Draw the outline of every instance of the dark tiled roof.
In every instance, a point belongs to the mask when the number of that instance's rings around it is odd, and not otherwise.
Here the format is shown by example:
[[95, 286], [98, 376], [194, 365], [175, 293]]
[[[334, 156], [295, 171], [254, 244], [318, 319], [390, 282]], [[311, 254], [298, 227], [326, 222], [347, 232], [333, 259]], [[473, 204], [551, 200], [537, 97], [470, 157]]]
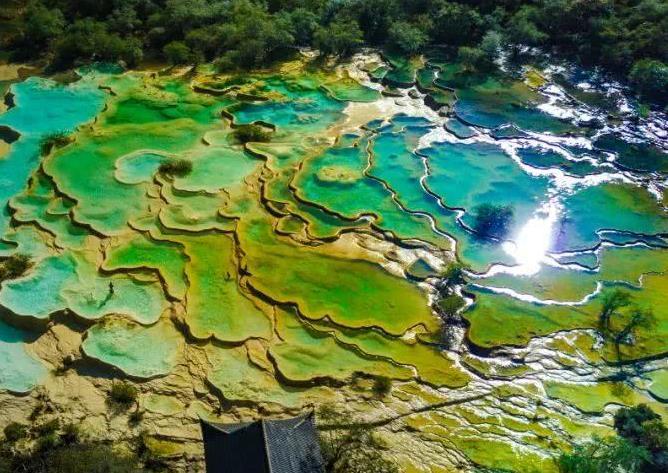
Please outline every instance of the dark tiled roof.
[[323, 473], [323, 465], [313, 413], [289, 419], [275, 420], [263, 420], [251, 423], [229, 424], [210, 423], [202, 420], [202, 424], [207, 468], [207, 473]]

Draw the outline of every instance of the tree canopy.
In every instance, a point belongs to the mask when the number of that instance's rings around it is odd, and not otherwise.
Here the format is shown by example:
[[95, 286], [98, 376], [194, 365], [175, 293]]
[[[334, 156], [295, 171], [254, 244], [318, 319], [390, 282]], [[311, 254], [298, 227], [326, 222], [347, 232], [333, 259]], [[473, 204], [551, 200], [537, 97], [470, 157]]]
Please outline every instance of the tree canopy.
[[132, 67], [144, 57], [164, 59], [174, 63], [196, 63], [201, 60], [214, 61], [223, 69], [262, 67], [281, 57], [283, 53], [296, 46], [316, 47], [325, 55], [345, 56], [365, 44], [393, 49], [406, 54], [414, 54], [434, 44], [460, 49], [460, 56], [472, 67], [479, 69], [489, 65], [488, 59], [500, 44], [537, 46], [586, 64], [600, 65], [618, 75], [627, 77], [645, 99], [665, 104], [668, 99], [668, 5], [665, 0], [632, 0], [621, 2], [606, 0], [535, 0], [529, 1], [429, 0], [16, 0], [0, 19], [2, 31], [7, 32], [0, 41], [0, 47], [20, 59], [42, 57], [60, 69], [93, 60], [112, 61], [121, 60]]
[[614, 426], [617, 436], [603, 439], [595, 437], [590, 441], [575, 446], [571, 452], [563, 453], [557, 461], [560, 473], [606, 473], [618, 471], [629, 473], [650, 473], [668, 471], [668, 427], [662, 422], [661, 417], [646, 405], [641, 404], [633, 407], [625, 407], [618, 410], [614, 417]]

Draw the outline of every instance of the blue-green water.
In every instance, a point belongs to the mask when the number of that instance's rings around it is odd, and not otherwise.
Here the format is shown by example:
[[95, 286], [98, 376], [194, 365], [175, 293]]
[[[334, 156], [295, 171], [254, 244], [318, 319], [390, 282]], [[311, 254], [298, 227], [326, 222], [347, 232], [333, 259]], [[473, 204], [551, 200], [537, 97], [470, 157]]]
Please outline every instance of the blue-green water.
[[[49, 80], [34, 77], [12, 86], [11, 90], [15, 97], [16, 106], [0, 116], [0, 125], [8, 126], [21, 134], [19, 140], [13, 143], [7, 156], [0, 160], [0, 205], [4, 209], [8, 200], [25, 186], [28, 176], [39, 166], [40, 140], [47, 134], [59, 132], [73, 132], [76, 127], [91, 120], [102, 109], [104, 94], [93, 81], [84, 79], [67, 86], [62, 86]], [[7, 216], [0, 216], [0, 233], [4, 233], [7, 227]]]
[[0, 365], [2, 368], [0, 371], [0, 388], [19, 393], [28, 392], [33, 388], [43, 379], [47, 372], [46, 366], [28, 353], [24, 345], [25, 340], [28, 338], [28, 334], [10, 326], [0, 321]]

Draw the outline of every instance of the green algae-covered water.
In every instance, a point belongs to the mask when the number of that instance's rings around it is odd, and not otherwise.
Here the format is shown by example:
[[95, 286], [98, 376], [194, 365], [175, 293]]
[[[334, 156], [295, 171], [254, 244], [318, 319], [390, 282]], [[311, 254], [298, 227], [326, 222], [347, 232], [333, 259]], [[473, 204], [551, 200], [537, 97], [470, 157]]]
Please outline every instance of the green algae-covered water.
[[[224, 77], [209, 73], [81, 71], [81, 79], [66, 86], [35, 77], [11, 86], [16, 105], [0, 116], [0, 124], [19, 134], [0, 159], [0, 255], [28, 254], [34, 263], [25, 275], [0, 286], [0, 389], [16, 394], [53, 386], [60, 375], [51, 333], [75, 332], [67, 348], [81, 361], [67, 376], [128, 378], [140, 386], [148, 417], [169, 410], [165, 425], [174, 433], [202, 417], [244, 421], [262, 412], [286, 413], [329, 404], [384, 426], [379, 429], [403, 471], [468, 471], [477, 466], [515, 471], [554, 471], [553, 457], [573, 442], [609, 432], [611, 415], [617, 406], [644, 402], [668, 419], [668, 244], [666, 116], [656, 113], [638, 119], [632, 103], [616, 90], [601, 89], [594, 93], [618, 98], [611, 112], [579, 101], [546, 72], [530, 68], [478, 77], [436, 56], [423, 61], [394, 58], [379, 68], [380, 58], [360, 55], [347, 65], [315, 68], [304, 58], [269, 72]], [[638, 308], [652, 311], [652, 323], [635, 328], [617, 349], [597, 332], [602, 295], [614, 287], [630, 291]], [[454, 318], [438, 308], [439, 273], [455, 260], [467, 266], [468, 285], [456, 289], [467, 301]], [[476, 206], [490, 204], [510, 206], [515, 216], [505, 239], [483, 240], [472, 231]], [[234, 127], [258, 122], [272, 131], [268, 142], [242, 144], [235, 138]], [[159, 173], [160, 165], [175, 158], [192, 162], [191, 173], [173, 178]], [[69, 134], [73, 142], [40, 156], [40, 140], [57, 131]], [[373, 378], [389, 377], [392, 391], [382, 399], [370, 392]], [[568, 90], [583, 88], [581, 72]]]

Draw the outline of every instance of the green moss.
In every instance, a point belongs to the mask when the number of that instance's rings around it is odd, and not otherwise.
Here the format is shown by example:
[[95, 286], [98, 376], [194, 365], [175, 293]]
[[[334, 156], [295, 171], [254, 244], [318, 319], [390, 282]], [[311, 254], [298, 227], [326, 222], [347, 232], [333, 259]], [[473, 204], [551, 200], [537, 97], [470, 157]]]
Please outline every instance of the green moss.
[[173, 396], [156, 394], [152, 394], [142, 399], [142, 406], [148, 411], [168, 416], [176, 415], [185, 410], [185, 407], [183, 403]]
[[648, 400], [632, 389], [623, 383], [607, 382], [601, 382], [589, 384], [580, 384], [558, 383], [551, 382], [546, 384], [545, 388], [549, 396], [555, 398], [563, 400], [573, 405], [584, 412], [591, 413], [598, 413], [602, 412], [606, 405], [611, 403], [627, 405], [634, 405]]
[[14, 212], [14, 217], [18, 222], [29, 223], [34, 222], [54, 235], [57, 244], [64, 248], [83, 248], [90, 233], [87, 229], [73, 223], [69, 214], [75, 203], [65, 197], [59, 197], [56, 193], [53, 183], [44, 174], [38, 173], [32, 180], [27, 190], [22, 194], [11, 199], [10, 205]]
[[330, 335], [310, 329], [302, 324], [291, 311], [279, 311], [277, 315], [277, 329], [281, 336], [282, 342], [270, 347], [270, 354], [276, 362], [279, 371], [285, 378], [294, 382], [303, 383], [328, 378], [339, 382], [348, 381], [354, 374], [358, 372], [395, 379], [406, 380], [412, 378], [411, 369], [394, 364], [389, 361], [359, 354], [338, 343], [335, 338]]
[[545, 85], [547, 81], [543, 75], [537, 70], [533, 68], [529, 68], [525, 74], [525, 81], [529, 87], [534, 88], [532, 89], [537, 89]]
[[[141, 379], [169, 374], [182, 356], [183, 330], [202, 347], [186, 354], [198, 357], [207, 386], [222, 400], [235, 404], [257, 403], [260, 410], [299, 410], [318, 402], [343, 400], [374, 420], [400, 414], [388, 438], [424, 441], [425, 456], [436, 441], [484, 468], [551, 471], [550, 452], [606, 427], [586, 424], [539, 404], [545, 394], [537, 383], [513, 382], [532, 373], [528, 364], [467, 356], [457, 357], [436, 347], [442, 323], [432, 311], [424, 280], [436, 275], [422, 251], [455, 250], [447, 232], [456, 240], [457, 258], [478, 272], [493, 262], [515, 263], [503, 246], [475, 239], [460, 223], [474, 227], [473, 208], [485, 202], [515, 207], [517, 221], [506, 229], [513, 238], [554, 188], [552, 177], [528, 175], [500, 146], [440, 142], [416, 152], [435, 124], [413, 116], [378, 117], [361, 130], [341, 135], [340, 131], [376, 106], [346, 107], [349, 101], [375, 101], [380, 95], [340, 72], [306, 70], [298, 60], [279, 72], [217, 78], [196, 74], [191, 82], [162, 75], [131, 73], [97, 77], [95, 83], [112, 90], [96, 122], [77, 131], [75, 143], [43, 158], [42, 170], [32, 173], [29, 185], [12, 197], [8, 205], [16, 228], [2, 236], [1, 255], [31, 254], [35, 266], [2, 284], [0, 302], [10, 313], [45, 319], [64, 310], [92, 321], [82, 344], [83, 353]], [[471, 280], [468, 287], [476, 302], [462, 314], [470, 322], [469, 339], [480, 348], [527, 344], [532, 338], [597, 325], [599, 297], [576, 307], [530, 303], [478, 287], [488, 285], [559, 301], [580, 300], [600, 283], [634, 285], [637, 304], [654, 309], [658, 323], [650, 330], [638, 329], [632, 342], [621, 347], [622, 358], [629, 360], [666, 352], [666, 251], [652, 246], [604, 247], [576, 258], [593, 265], [600, 259], [600, 270], [587, 272], [547, 266], [527, 279], [509, 274]], [[508, 122], [530, 130], [569, 131], [572, 127], [534, 109], [542, 98], [521, 81], [463, 73], [457, 65], [443, 64], [439, 75], [415, 61], [394, 57], [387, 83], [417, 80], [431, 108], [453, 104], [456, 114], [485, 128]], [[564, 218], [559, 221], [559, 251], [597, 245], [601, 228], [664, 234], [667, 219], [652, 195], [636, 185], [608, 182], [573, 188], [562, 195]], [[600, 383], [545, 383], [548, 395], [588, 412], [600, 412], [607, 404], [634, 403], [645, 398], [641, 392]], [[543, 339], [543, 344], [564, 367], [574, 366], [582, 356], [596, 364], [615, 355], [610, 346], [595, 348], [591, 333], [568, 333]], [[3, 329], [0, 354], [15, 371], [0, 374], [1, 385], [29, 390], [39, 378], [25, 375], [24, 338]], [[488, 398], [417, 415], [410, 412], [465, 396], [473, 376], [466, 368], [496, 380]], [[139, 421], [143, 412], [172, 417], [187, 409], [179, 399], [146, 394], [129, 421]], [[183, 445], [153, 443], [154, 457], [163, 459], [184, 454]], [[462, 299], [443, 289], [440, 312], [451, 314], [462, 309]], [[657, 397], [663, 396], [663, 375], [657, 371], [642, 385]], [[409, 253], [420, 256], [401, 278], [398, 261]], [[42, 448], [52, 448], [60, 441], [56, 432], [45, 433]], [[448, 129], [457, 135], [472, 132], [452, 118]], [[186, 412], [213, 415], [197, 400]], [[223, 110], [233, 114], [235, 127], [220, 118]], [[629, 241], [637, 237], [627, 233], [609, 237]], [[466, 209], [463, 215], [443, 205]], [[569, 164], [550, 160], [551, 167]]]
[[471, 437], [455, 437], [455, 444], [473, 461], [477, 464], [482, 465], [488, 468], [512, 471], [516, 471], [518, 468], [527, 473], [550, 473], [558, 471], [552, 458], [546, 457], [514, 447], [511, 443], [496, 440]]
[[210, 358], [211, 366], [206, 379], [219, 390], [223, 397], [231, 402], [252, 400], [254, 402], [276, 404], [292, 408], [300, 407], [308, 403], [310, 398], [319, 398], [321, 402], [331, 396], [325, 389], [311, 388], [299, 388], [279, 383], [274, 374], [261, 368], [250, 360], [246, 348], [225, 348], [210, 347], [207, 351]]
[[[239, 227], [241, 246], [247, 254], [245, 260], [251, 274], [251, 283], [278, 302], [296, 302], [306, 317], [316, 320], [328, 317], [337, 323], [351, 327], [379, 327], [391, 334], [403, 334], [408, 328], [421, 324], [433, 330], [438, 326], [437, 321], [427, 306], [425, 297], [417, 287], [404, 280], [389, 274], [379, 266], [362, 260], [353, 260], [336, 257], [326, 246], [315, 248], [300, 247], [274, 237], [268, 222], [256, 217], [241, 222]], [[385, 294], [395, 294], [390, 300]], [[347, 297], [354, 292], [358, 297]]]
[[328, 82], [323, 86], [331, 96], [338, 100], [344, 101], [361, 102], [372, 102], [380, 98], [380, 94], [377, 90], [371, 89], [362, 85], [357, 81], [350, 77], [344, 77], [332, 82]]
[[651, 394], [663, 402], [668, 401], [668, 370], [664, 369], [659, 369], [659, 370], [652, 372], [650, 376], [651, 381], [649, 386], [649, 390]]
[[505, 295], [475, 291], [476, 299], [474, 305], [462, 315], [472, 324], [467, 335], [471, 341], [482, 347], [492, 347], [505, 344], [524, 345], [532, 338], [568, 328], [588, 328], [596, 326], [598, 313], [596, 306], [593, 302], [584, 306], [568, 306], [540, 305], [522, 301]]
[[187, 288], [185, 277], [186, 257], [183, 251], [183, 246], [172, 242], [154, 240], [145, 235], [138, 235], [130, 240], [121, 242], [110, 249], [107, 253], [103, 267], [106, 271], [115, 271], [123, 269], [134, 270], [140, 270], [145, 268], [156, 269], [165, 283], [168, 294], [178, 299], [184, 299]]
[[506, 364], [495, 363], [482, 358], [478, 358], [470, 355], [462, 358], [462, 363], [480, 373], [484, 376], [496, 377], [513, 378], [528, 374], [534, 370], [525, 364], [513, 363], [508, 365]]
[[194, 237], [180, 237], [176, 240], [183, 244], [189, 260], [186, 270], [189, 287], [186, 295], [187, 323], [193, 336], [204, 339], [212, 336], [222, 341], [237, 342], [256, 337], [269, 338], [271, 331], [271, 324], [269, 319], [261, 309], [239, 286], [238, 267], [235, 260], [235, 244], [229, 236], [220, 233]]
[[[419, 378], [423, 381], [435, 386], [462, 387], [468, 383], [470, 377], [462, 370], [443, 352], [436, 347], [416, 342], [410, 342], [386, 336], [372, 330], [353, 330], [341, 328], [332, 332], [337, 339], [346, 344], [354, 346], [362, 352], [375, 357], [387, 358], [396, 363], [414, 366], [417, 370]], [[321, 329], [328, 330], [325, 326], [315, 325]]]

